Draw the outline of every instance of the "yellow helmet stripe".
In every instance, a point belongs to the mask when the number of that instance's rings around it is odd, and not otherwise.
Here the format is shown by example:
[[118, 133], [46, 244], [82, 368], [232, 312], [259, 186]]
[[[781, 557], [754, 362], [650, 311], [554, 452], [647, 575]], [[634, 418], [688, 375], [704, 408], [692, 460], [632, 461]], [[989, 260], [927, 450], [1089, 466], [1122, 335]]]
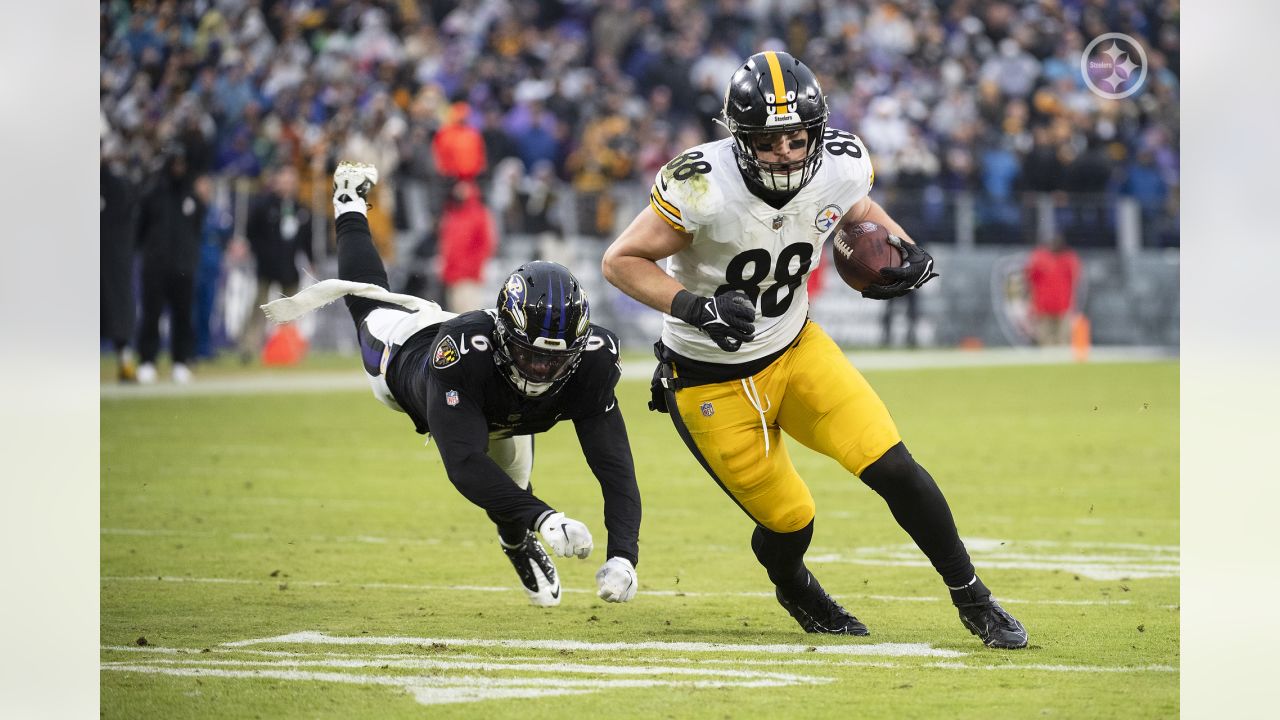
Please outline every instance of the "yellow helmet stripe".
[[767, 51], [764, 53], [771, 77], [774, 91], [775, 99], [774, 104], [777, 108], [779, 112], [786, 112], [787, 107], [785, 83], [783, 79], [782, 70], [775, 51]]

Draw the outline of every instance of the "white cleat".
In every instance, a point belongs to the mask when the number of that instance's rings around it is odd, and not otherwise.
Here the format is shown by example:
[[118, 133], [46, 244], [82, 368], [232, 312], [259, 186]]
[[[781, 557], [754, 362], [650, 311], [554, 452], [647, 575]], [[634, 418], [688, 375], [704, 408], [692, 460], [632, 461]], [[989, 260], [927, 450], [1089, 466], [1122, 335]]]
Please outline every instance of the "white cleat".
[[180, 363], [175, 363], [172, 369], [172, 379], [175, 384], [184, 385], [191, 383], [193, 379], [193, 374], [187, 365]]
[[378, 182], [379, 176], [376, 167], [370, 164], [360, 163], [353, 163], [344, 161], [339, 163], [334, 173], [334, 204], [351, 202], [357, 197], [367, 202], [367, 195], [370, 189]]
[[143, 363], [137, 367], [136, 374], [137, 382], [143, 385], [147, 385], [155, 383], [158, 377], [155, 365], [151, 363]]

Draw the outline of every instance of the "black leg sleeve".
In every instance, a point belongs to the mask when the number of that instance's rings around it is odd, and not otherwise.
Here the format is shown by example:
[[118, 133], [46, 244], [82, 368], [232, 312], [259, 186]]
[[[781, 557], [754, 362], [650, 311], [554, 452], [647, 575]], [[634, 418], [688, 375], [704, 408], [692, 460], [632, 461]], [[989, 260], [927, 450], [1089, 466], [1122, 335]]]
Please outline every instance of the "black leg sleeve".
[[[346, 212], [336, 220], [338, 255], [338, 275], [341, 280], [374, 284], [389, 290], [389, 281], [381, 259], [373, 244], [367, 218], [358, 212]], [[357, 327], [369, 312], [378, 307], [389, 307], [386, 303], [348, 295], [345, 302]]]
[[802, 559], [809, 546], [815, 525], [811, 522], [800, 530], [788, 533], [778, 533], [758, 525], [753, 533], [751, 546], [758, 560], [765, 568], [769, 578], [784, 594], [793, 595], [802, 591], [807, 587], [809, 573]]
[[861, 480], [885, 500], [898, 524], [907, 532], [927, 557], [949, 587], [960, 587], [971, 581], [974, 576], [974, 569], [969, 556], [959, 536], [948, 503], [930, 474], [914, 460], [903, 444], [899, 443], [863, 471]]

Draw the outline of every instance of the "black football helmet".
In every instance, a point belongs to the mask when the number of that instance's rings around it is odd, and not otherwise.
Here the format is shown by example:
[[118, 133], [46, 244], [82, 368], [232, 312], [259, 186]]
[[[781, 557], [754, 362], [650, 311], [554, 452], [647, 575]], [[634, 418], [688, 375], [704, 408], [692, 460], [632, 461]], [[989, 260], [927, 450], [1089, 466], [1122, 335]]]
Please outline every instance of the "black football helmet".
[[559, 390], [578, 365], [591, 334], [589, 304], [580, 283], [567, 268], [554, 262], [536, 261], [519, 266], [506, 280], [499, 294], [496, 311], [494, 357], [504, 376], [516, 390], [529, 397], [549, 395]]
[[[726, 91], [723, 110], [723, 123], [735, 139], [735, 154], [739, 168], [748, 185], [773, 195], [796, 192], [813, 179], [822, 161], [822, 138], [829, 114], [826, 101], [817, 78], [809, 68], [788, 53], [768, 51], [752, 55], [733, 75]], [[803, 128], [808, 131], [806, 154], [800, 159], [789, 162], [767, 162], [760, 160], [753, 141], [764, 135], [796, 131]]]

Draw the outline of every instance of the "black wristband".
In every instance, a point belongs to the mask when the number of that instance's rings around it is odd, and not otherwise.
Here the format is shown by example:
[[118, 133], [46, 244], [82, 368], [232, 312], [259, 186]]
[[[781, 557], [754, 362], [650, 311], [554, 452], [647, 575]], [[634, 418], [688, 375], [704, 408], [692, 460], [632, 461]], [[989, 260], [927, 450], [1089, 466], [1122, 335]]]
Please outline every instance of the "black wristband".
[[699, 319], [700, 311], [699, 305], [702, 298], [685, 289], [680, 289], [671, 302], [671, 315], [695, 327], [700, 327]]

